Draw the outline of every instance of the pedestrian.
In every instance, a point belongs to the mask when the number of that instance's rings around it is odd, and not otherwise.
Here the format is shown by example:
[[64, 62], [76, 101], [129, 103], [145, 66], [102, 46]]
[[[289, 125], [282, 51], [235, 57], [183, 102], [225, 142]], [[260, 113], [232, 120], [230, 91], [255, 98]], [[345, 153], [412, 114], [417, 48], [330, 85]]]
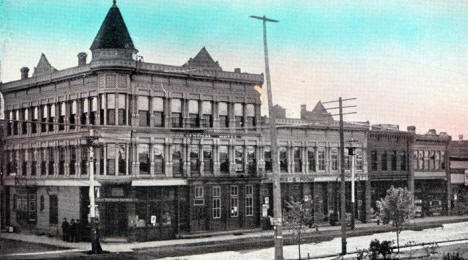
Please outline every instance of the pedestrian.
[[77, 228], [76, 223], [74, 219], [72, 219], [70, 223], [70, 242], [75, 242], [76, 240], [76, 230]]
[[82, 240], [82, 224], [79, 219], [77, 219], [76, 224], [76, 242], [81, 242]]
[[64, 241], [68, 241], [69, 239], [69, 233], [70, 225], [65, 217], [62, 222], [61, 229], [62, 227], [62, 236]]

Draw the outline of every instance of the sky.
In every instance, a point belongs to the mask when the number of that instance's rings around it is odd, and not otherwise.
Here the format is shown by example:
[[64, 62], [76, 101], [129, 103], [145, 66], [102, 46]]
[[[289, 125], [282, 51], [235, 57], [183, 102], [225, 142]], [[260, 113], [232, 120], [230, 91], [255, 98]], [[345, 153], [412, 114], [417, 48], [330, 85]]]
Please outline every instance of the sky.
[[[305, 103], [310, 111], [318, 101], [335, 100], [339, 97], [358, 99], [347, 104], [358, 106], [347, 111], [358, 113], [346, 116], [346, 121], [368, 121], [372, 124], [398, 124], [404, 131], [408, 125], [415, 125], [418, 133], [425, 133], [429, 129], [447, 132], [456, 140], [461, 133], [468, 139], [468, 1], [454, 0], [409, 1], [373, 0], [336, 1], [332, 0], [275, 1], [267, 0], [197, 1], [167, 0], [116, 0], [135, 45], [146, 62], [174, 65], [182, 65], [204, 46], [224, 70], [231, 71], [239, 67], [243, 72], [264, 73], [262, 22], [249, 18], [250, 15], [266, 16], [280, 21], [267, 25], [271, 77], [274, 103], [286, 107], [288, 117], [299, 117], [300, 105]], [[33, 70], [43, 52], [57, 70], [77, 66], [77, 53], [84, 51], [90, 55], [89, 48], [111, 4], [112, 0], [0, 0], [0, 81], [5, 82], [20, 79], [20, 67], [26, 66]], [[261, 109], [266, 114], [266, 102]]]

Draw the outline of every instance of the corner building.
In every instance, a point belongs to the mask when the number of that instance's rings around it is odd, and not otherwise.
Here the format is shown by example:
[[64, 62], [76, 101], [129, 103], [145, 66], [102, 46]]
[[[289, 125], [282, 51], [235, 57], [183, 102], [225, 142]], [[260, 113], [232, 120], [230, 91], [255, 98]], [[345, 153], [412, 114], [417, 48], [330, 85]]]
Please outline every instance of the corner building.
[[[55, 69], [43, 54], [31, 77], [28, 68], [21, 68], [21, 80], [1, 84], [6, 106], [5, 157], [4, 161], [6, 224], [16, 226], [23, 230], [38, 231], [59, 235], [63, 218], [78, 219], [86, 223], [89, 210], [88, 206], [89, 168], [93, 166], [98, 184], [97, 201], [103, 237], [122, 237], [131, 241], [167, 239], [195, 232], [254, 228], [259, 226], [259, 193], [261, 178], [258, 166], [260, 135], [260, 97], [254, 86], [263, 84], [263, 75], [243, 73], [238, 68], [233, 72], [224, 71], [212, 58], [205, 48], [181, 67], [143, 62], [137, 52], [118, 7], [113, 4], [91, 46], [92, 60], [87, 62], [86, 52], [78, 54], [78, 66], [62, 70]], [[92, 166], [89, 159], [90, 146], [86, 139], [96, 137], [94, 149], [95, 159]]]

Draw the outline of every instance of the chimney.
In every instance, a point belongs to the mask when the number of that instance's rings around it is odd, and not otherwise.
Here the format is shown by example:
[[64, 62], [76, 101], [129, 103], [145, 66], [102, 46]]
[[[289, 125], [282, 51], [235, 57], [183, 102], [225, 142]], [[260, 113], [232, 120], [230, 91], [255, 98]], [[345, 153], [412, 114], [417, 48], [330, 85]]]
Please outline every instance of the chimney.
[[27, 67], [23, 67], [20, 69], [21, 73], [21, 79], [26, 79], [28, 78], [29, 68]]
[[301, 111], [306, 111], [306, 104], [302, 104], [301, 107]]
[[241, 69], [239, 68], [235, 68], [234, 71], [236, 73], [241, 73]]
[[463, 134], [459, 134], [458, 138], [459, 138], [460, 141], [463, 140]]
[[436, 129], [429, 129], [427, 133], [429, 135], [437, 135]]
[[407, 129], [407, 131], [411, 133], [415, 133], [416, 131], [416, 127], [414, 126], [408, 126]]
[[80, 52], [80, 54], [79, 52], [77, 56], [78, 58], [78, 65], [81, 66], [86, 65], [87, 54], [84, 52]]

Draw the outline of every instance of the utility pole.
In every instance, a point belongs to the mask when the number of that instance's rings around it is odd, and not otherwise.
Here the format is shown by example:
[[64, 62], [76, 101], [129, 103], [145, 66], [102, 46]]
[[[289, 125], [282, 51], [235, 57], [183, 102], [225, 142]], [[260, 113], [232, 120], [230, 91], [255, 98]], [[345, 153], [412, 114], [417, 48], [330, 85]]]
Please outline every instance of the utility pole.
[[329, 108], [325, 110], [338, 109], [339, 111], [339, 128], [340, 150], [340, 177], [341, 181], [340, 194], [340, 210], [341, 232], [342, 250], [341, 255], [346, 255], [347, 251], [346, 230], [346, 204], [345, 198], [346, 200], [345, 191], [345, 164], [344, 155], [345, 157], [344, 150], [344, 138], [343, 115], [348, 114], [356, 114], [356, 112], [343, 113], [343, 108], [349, 108], [357, 106], [343, 106], [343, 101], [353, 100], [357, 99], [355, 98], [342, 99], [340, 96], [339, 99], [334, 101], [323, 102], [322, 104], [330, 103], [334, 103], [338, 102], [338, 107]]
[[94, 172], [94, 150], [95, 140], [98, 138], [94, 136], [94, 129], [90, 129], [89, 134], [87, 141], [89, 149], [89, 194], [90, 206], [89, 204], [90, 210], [91, 238], [92, 248], [91, 253], [98, 254], [102, 253], [102, 250], [99, 239], [99, 232], [98, 221], [96, 213], [95, 193]]
[[355, 203], [355, 148], [351, 146], [348, 151], [349, 151], [349, 155], [351, 156], [351, 205], [352, 209], [351, 222], [351, 229], [354, 230], [355, 226], [355, 214], [356, 216]]
[[277, 137], [276, 116], [273, 112], [273, 105], [271, 83], [269, 65], [267, 42], [266, 22], [279, 22], [276, 20], [270, 19], [265, 16], [262, 17], [254, 16], [249, 17], [263, 21], [263, 34], [264, 46], [265, 66], [265, 70], [267, 85], [268, 103], [270, 131], [273, 177], [273, 206], [274, 216], [273, 220], [274, 230], [275, 259], [276, 260], [283, 260], [283, 248], [282, 225], [282, 214], [281, 191], [281, 186], [279, 173], [278, 160]]

